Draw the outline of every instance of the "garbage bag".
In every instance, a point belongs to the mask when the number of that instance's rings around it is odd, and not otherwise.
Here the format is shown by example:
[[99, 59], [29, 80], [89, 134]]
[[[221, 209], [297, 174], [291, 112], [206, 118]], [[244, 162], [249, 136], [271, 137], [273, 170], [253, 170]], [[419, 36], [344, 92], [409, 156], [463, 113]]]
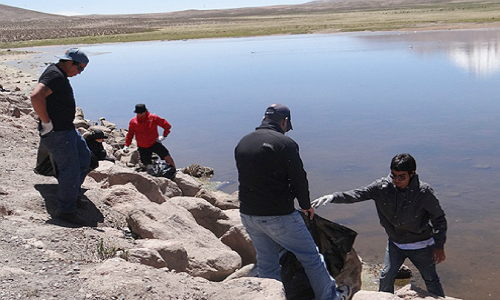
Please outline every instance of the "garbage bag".
[[173, 179], [174, 178], [176, 173], [176, 169], [171, 165], [165, 162], [161, 161], [154, 164], [153, 164], [151, 168], [147, 170], [147, 173], [153, 176], [158, 177], [164, 177], [169, 179]]
[[37, 153], [37, 161], [34, 170], [35, 173], [40, 175], [57, 177], [58, 171], [56, 163], [55, 163], [47, 149], [40, 143]]
[[[358, 233], [346, 227], [323, 218], [316, 213], [312, 221], [304, 213], [300, 212], [320, 252], [324, 257], [325, 263], [331, 276], [335, 278], [341, 271], [344, 265], [347, 254], [351, 250]], [[308, 278], [300, 262], [293, 253], [286, 251], [280, 258], [281, 267], [281, 275], [287, 299], [290, 300], [309, 300], [314, 299], [314, 293], [312, 289]]]

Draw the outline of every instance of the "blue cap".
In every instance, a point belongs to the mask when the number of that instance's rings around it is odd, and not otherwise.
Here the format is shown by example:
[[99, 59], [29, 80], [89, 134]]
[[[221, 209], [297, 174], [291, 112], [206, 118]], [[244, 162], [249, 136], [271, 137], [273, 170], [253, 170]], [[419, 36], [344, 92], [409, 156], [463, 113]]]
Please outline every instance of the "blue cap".
[[66, 50], [65, 54], [61, 56], [55, 56], [60, 59], [65, 60], [72, 60], [81, 63], [86, 64], [84, 65], [88, 64], [89, 60], [86, 54], [79, 48], [71, 48], [67, 50]]

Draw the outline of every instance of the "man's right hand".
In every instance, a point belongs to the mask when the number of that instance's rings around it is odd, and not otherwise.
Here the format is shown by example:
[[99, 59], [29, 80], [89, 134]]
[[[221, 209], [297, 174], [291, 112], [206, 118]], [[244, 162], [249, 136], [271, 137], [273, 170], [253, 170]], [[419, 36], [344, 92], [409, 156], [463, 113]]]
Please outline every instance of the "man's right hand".
[[315, 208], [319, 207], [321, 205], [325, 205], [333, 201], [333, 195], [331, 194], [329, 195], [325, 195], [316, 199], [311, 202], [311, 206]]
[[39, 132], [40, 136], [43, 136], [49, 133], [53, 130], [53, 125], [50, 119], [48, 123], [45, 123], [41, 122], [41, 127], [40, 125]]
[[129, 147], [128, 146], [124, 146], [123, 151], [124, 153], [128, 153], [129, 151]]

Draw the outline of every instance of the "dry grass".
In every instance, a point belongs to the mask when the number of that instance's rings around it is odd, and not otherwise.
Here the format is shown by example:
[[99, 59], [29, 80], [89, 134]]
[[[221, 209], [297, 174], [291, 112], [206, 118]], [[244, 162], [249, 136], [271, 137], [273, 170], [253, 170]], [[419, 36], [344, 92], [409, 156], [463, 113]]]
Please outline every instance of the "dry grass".
[[[87, 18], [83, 17], [70, 20], [71, 27], [59, 19], [55, 23], [45, 20], [35, 28], [14, 28], [9, 32], [15, 37], [2, 42], [1, 48], [6, 48], [58, 44], [88, 44], [110, 42], [123, 42], [157, 40], [170, 40], [270, 35], [283, 34], [299, 34], [331, 32], [435, 29], [465, 27], [477, 27], [485, 24], [490, 27], [500, 25], [500, 3], [489, 1], [480, 1], [458, 2], [443, 1], [438, 3], [431, 2], [393, 6], [386, 4], [374, 9], [373, 2], [370, 7], [357, 7], [337, 9], [321, 7], [301, 9], [294, 6], [292, 10], [237, 10], [202, 12], [194, 12], [190, 14], [139, 15], [132, 17], [112, 16]], [[62, 23], [66, 24], [67, 30], [60, 31]], [[3, 31], [4, 40], [8, 37], [7, 31]]]

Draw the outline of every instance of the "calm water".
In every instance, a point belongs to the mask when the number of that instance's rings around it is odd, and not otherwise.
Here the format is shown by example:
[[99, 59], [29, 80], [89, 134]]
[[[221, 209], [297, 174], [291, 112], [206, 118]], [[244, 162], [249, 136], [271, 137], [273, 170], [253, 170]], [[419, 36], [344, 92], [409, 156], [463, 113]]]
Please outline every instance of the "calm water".
[[[78, 105], [84, 109], [87, 118], [95, 120], [102, 116], [121, 127], [126, 127], [136, 103], [146, 103], [150, 111], [166, 118], [174, 126], [166, 143], [179, 167], [195, 163], [212, 167], [217, 171], [214, 180], [225, 182], [221, 189], [231, 193], [237, 189], [233, 150], [239, 139], [258, 125], [267, 105], [278, 101], [291, 107], [294, 130], [288, 134], [298, 142], [309, 177], [312, 199], [327, 193], [364, 186], [389, 173], [389, 161], [396, 153], [409, 152], [417, 159], [417, 170], [422, 179], [433, 186], [448, 217], [449, 231], [446, 247], [447, 260], [438, 267], [447, 295], [466, 299], [498, 299], [499, 251], [498, 247], [500, 176], [500, 103], [500, 31], [485, 30], [481, 31], [461, 31], [334, 34], [160, 42], [84, 46], [92, 61], [83, 74], [72, 79]], [[353, 205], [330, 205], [316, 210], [320, 215], [349, 226], [360, 233], [354, 247], [365, 261], [382, 263], [387, 236], [379, 225], [372, 201]], [[41, 58], [60, 49], [43, 47]], [[423, 288], [420, 278], [414, 281]]]

